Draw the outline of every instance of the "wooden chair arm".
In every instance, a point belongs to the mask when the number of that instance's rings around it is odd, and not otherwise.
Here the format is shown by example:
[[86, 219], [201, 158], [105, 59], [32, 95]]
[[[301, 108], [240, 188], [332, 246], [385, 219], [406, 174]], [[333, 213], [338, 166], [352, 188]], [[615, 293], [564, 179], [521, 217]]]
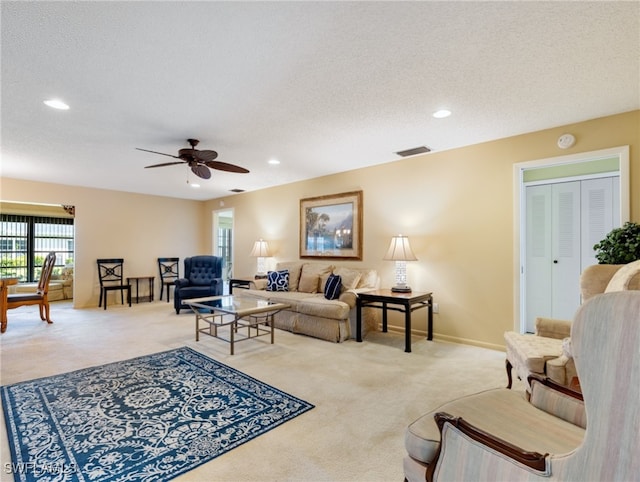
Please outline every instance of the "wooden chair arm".
[[442, 440], [443, 428], [447, 422], [457, 428], [458, 430], [472, 439], [502, 454], [527, 467], [540, 472], [544, 472], [546, 468], [546, 458], [548, 454], [545, 455], [535, 452], [526, 451], [483, 430], [476, 427], [461, 417], [455, 417], [445, 412], [439, 412], [434, 415], [435, 422], [438, 426], [441, 438], [441, 442], [432, 462], [428, 466], [426, 476], [427, 481], [432, 482], [435, 471], [442, 447]]

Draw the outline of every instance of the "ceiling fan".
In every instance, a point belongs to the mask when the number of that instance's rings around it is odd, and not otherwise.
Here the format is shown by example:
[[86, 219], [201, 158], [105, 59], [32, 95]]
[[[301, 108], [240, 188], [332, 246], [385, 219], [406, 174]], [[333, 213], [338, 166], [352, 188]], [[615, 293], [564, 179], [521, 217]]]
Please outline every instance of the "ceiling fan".
[[167, 156], [179, 159], [178, 161], [156, 164], [144, 167], [147, 168], [155, 168], [186, 163], [190, 167], [192, 172], [197, 176], [204, 179], [208, 179], [212, 176], [209, 168], [230, 172], [239, 173], [248, 173], [250, 170], [235, 165], [215, 160], [219, 154], [215, 151], [211, 150], [198, 150], [194, 148], [199, 144], [199, 140], [195, 139], [187, 139], [187, 141], [192, 147], [178, 150], [178, 156], [145, 149], [135, 148], [138, 150]]

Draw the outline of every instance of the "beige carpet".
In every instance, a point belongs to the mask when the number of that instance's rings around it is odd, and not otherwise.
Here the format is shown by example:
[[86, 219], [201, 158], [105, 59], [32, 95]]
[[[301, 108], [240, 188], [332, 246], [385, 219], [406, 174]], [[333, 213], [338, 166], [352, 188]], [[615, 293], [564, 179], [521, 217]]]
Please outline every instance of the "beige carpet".
[[[276, 330], [276, 344], [270, 345], [266, 336], [236, 344], [236, 354], [230, 357], [228, 343], [205, 336], [195, 343], [194, 316], [185, 311], [178, 317], [167, 302], [142, 303], [131, 307], [111, 304], [107, 311], [97, 309], [74, 310], [69, 302], [52, 302], [52, 325], [41, 322], [34, 307], [24, 307], [9, 311], [8, 331], [0, 336], [2, 385], [56, 374], [183, 346], [188, 346], [275, 387], [314, 404], [316, 408], [176, 479], [182, 481], [402, 481], [403, 429], [414, 419], [452, 398], [494, 387], [505, 386], [504, 353], [468, 346], [414, 338], [411, 354], [403, 352], [404, 335], [396, 333], [371, 333], [362, 344], [353, 341], [337, 344]], [[6, 468], [10, 460], [6, 431], [3, 419], [1, 425], [1, 482], [13, 480]]]

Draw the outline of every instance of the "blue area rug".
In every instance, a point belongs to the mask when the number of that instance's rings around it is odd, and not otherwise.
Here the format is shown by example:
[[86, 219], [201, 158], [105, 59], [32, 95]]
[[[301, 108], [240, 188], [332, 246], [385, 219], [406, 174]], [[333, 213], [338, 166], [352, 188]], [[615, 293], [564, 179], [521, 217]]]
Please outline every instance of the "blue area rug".
[[313, 405], [287, 394], [184, 346], [179, 349], [36, 380], [28, 381], [2, 387], [2, 399], [12, 456], [11, 470], [16, 480], [113, 481], [158, 481], [171, 479], [256, 437], [311, 409]]

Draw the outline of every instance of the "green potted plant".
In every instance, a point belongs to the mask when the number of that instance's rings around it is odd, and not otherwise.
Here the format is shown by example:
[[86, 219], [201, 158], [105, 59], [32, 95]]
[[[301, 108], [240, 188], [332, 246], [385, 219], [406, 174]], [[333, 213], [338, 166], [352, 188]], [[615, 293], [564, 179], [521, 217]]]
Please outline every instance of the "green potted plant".
[[614, 229], [606, 235], [607, 236], [593, 247], [596, 252], [595, 256], [600, 264], [626, 264], [640, 259], [640, 225], [632, 222], [626, 222], [622, 227]]

